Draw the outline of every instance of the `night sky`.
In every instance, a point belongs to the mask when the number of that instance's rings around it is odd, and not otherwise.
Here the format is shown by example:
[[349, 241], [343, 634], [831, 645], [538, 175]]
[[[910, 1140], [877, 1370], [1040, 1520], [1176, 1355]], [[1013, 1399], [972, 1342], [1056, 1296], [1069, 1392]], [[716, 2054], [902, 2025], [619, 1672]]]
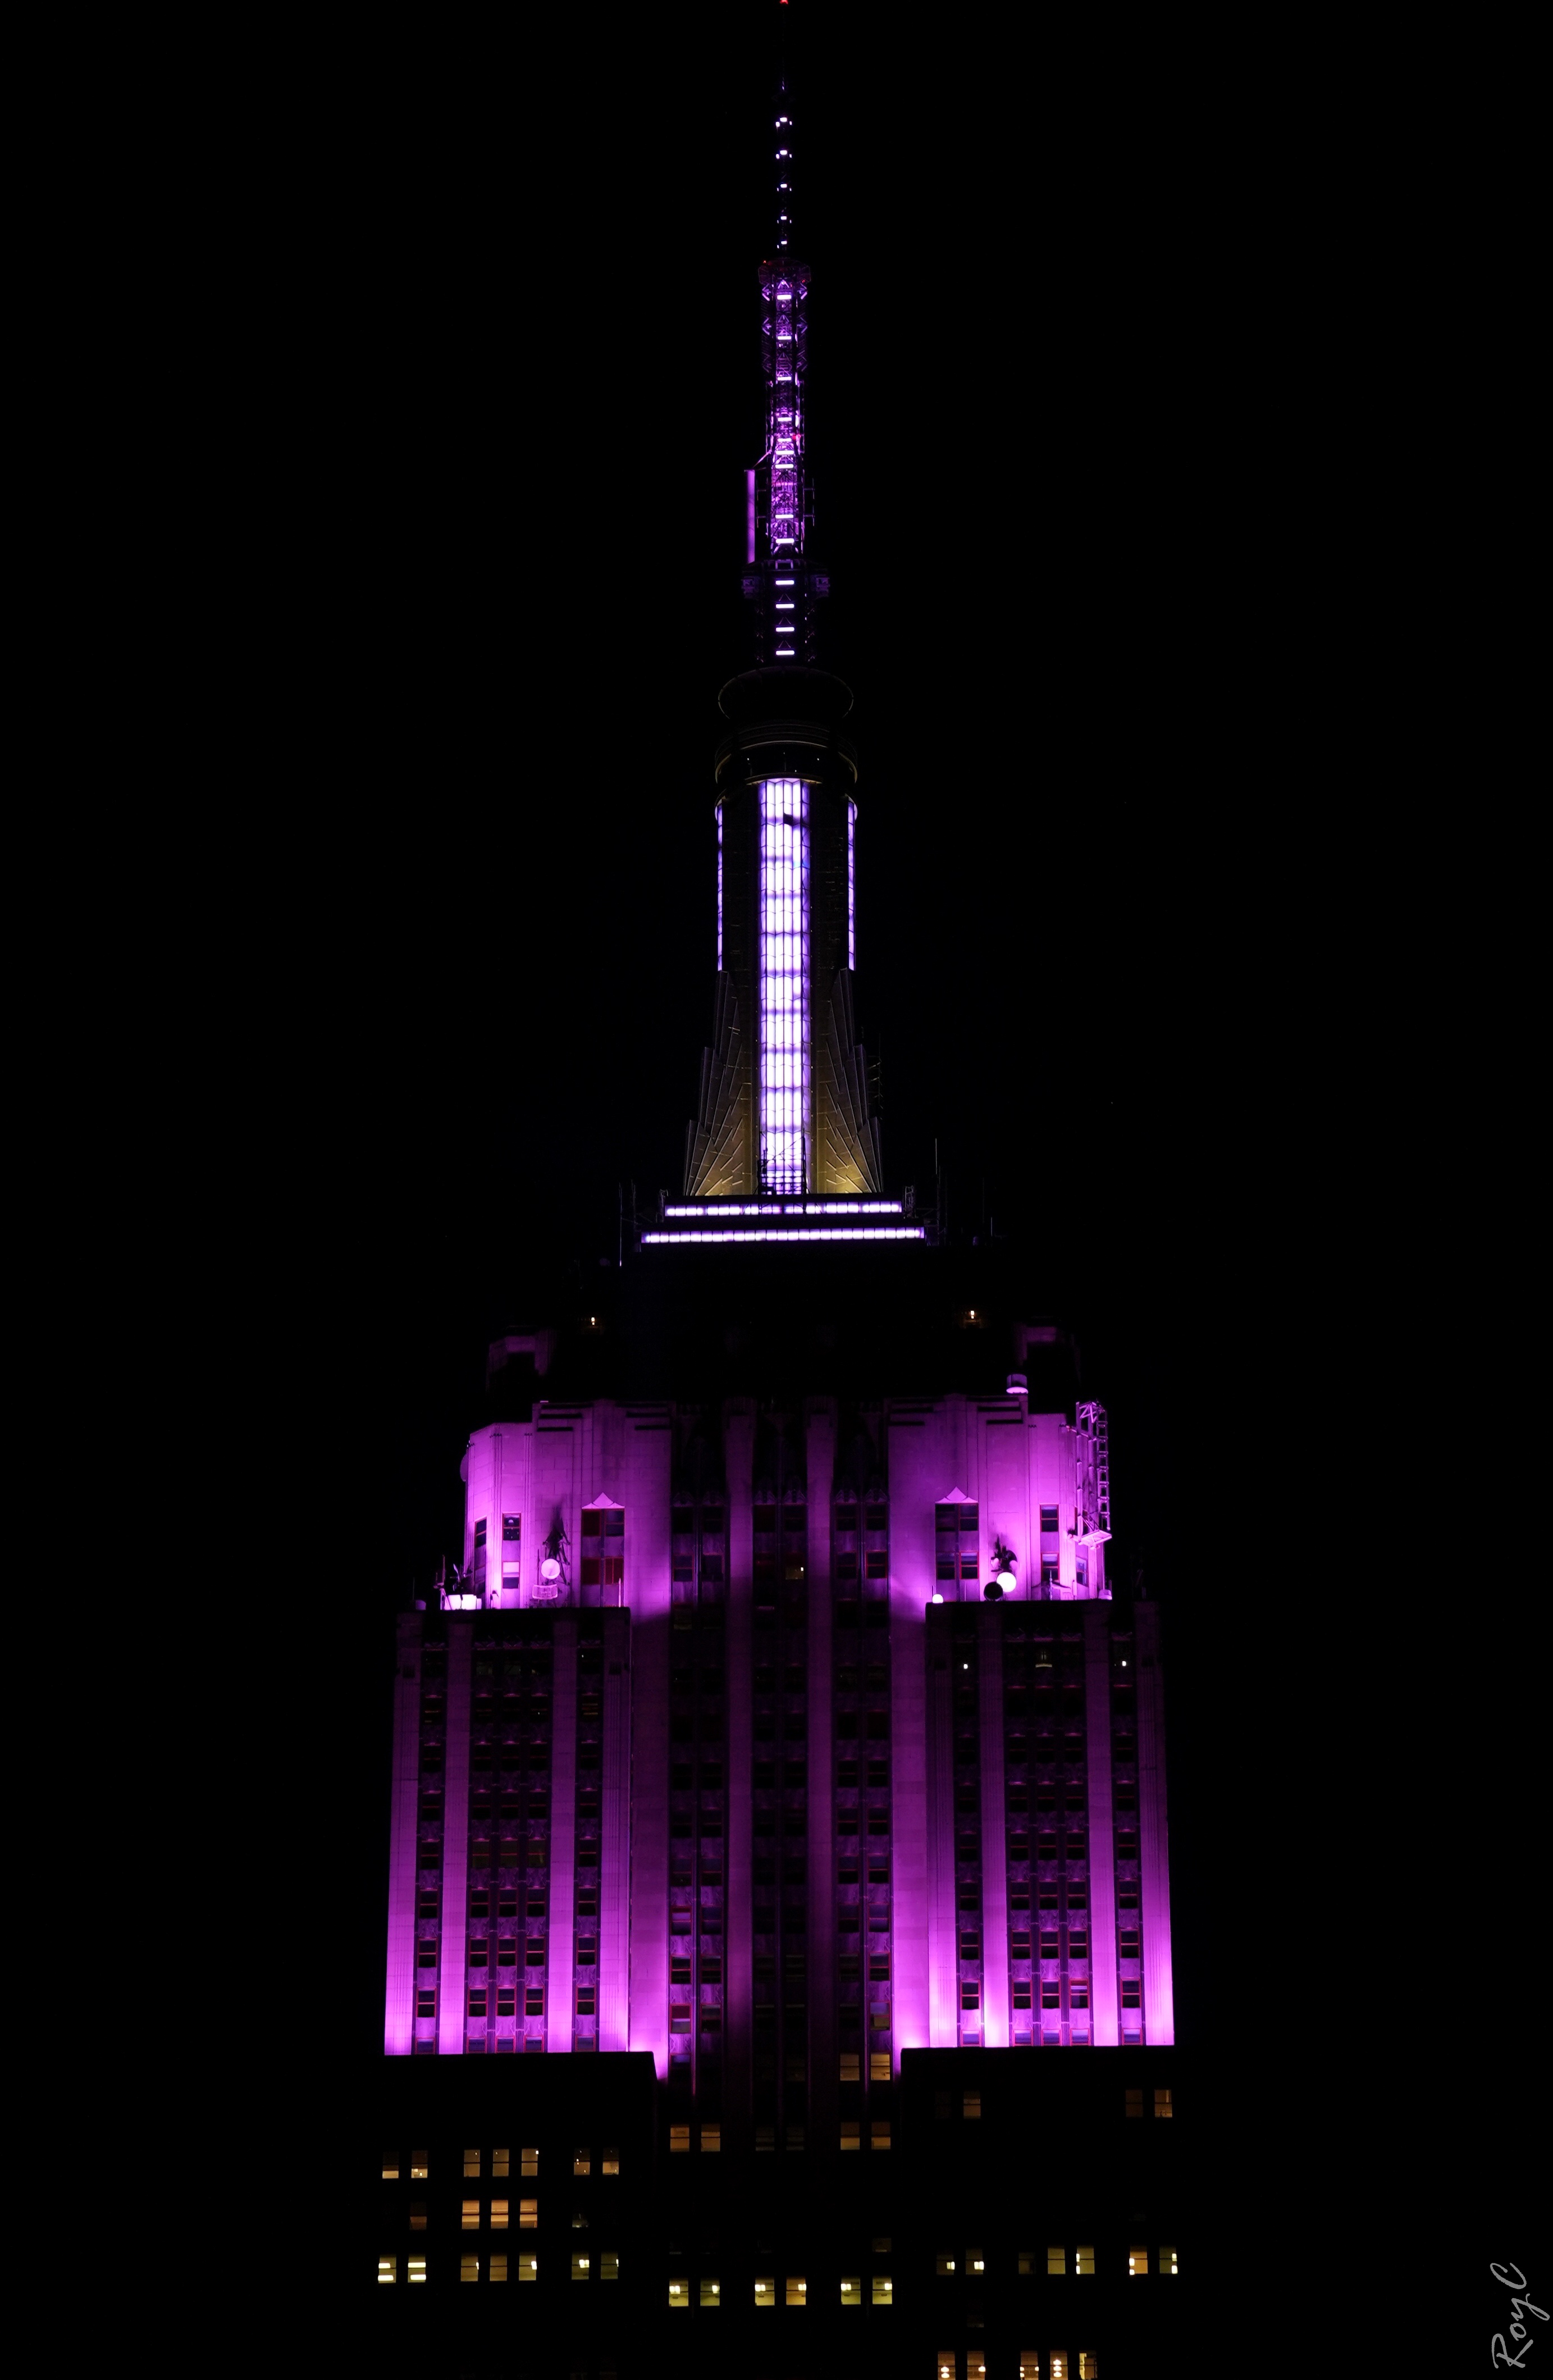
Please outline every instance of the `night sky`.
[[[928, 1196], [938, 1139], [954, 1229], [1022, 1240], [1047, 1303], [1079, 1332], [1086, 1387], [1111, 1410], [1118, 1570], [1166, 1601], [1180, 2024], [1192, 2037], [1203, 1847], [1195, 1819], [1222, 1597], [1249, 1591], [1258, 1557], [1238, 1508], [1244, 1382], [1225, 1335], [1252, 1325], [1269, 1291], [1268, 1148], [1284, 1129], [1281, 990], [1256, 944], [1293, 738], [1256, 725], [1268, 695], [1254, 542], [1281, 494], [1247, 424], [1258, 403], [1232, 338], [1236, 260], [1192, 150], [1148, 138], [1141, 65], [1125, 80], [965, 18], [890, 45], [837, 45], [818, 6], [796, 30], [796, 247], [808, 262], [813, 557], [833, 572], [819, 658], [853, 685], [859, 774], [857, 998], [861, 1033], [880, 1059], [886, 1177]], [[352, 92], [348, 173], [329, 195], [295, 401], [315, 424], [325, 495], [285, 660], [326, 721], [291, 817], [308, 915], [287, 965], [321, 988], [299, 1062], [319, 1083], [319, 1358], [349, 1455], [346, 1506], [370, 1500], [372, 1576], [351, 1585], [350, 1622], [381, 1632], [382, 1700], [358, 1713], [381, 1852], [362, 1879], [362, 2047], [377, 2040], [388, 1800], [386, 1681], [394, 1611], [459, 1540], [461, 1458], [491, 1330], [527, 1318], [545, 1280], [614, 1254], [617, 1184], [675, 1190], [713, 1002], [716, 690], [751, 657], [742, 594], [744, 474], [762, 443], [756, 267], [769, 238], [767, 7], [686, 18], [618, 18], [496, 55], [380, 62]]]

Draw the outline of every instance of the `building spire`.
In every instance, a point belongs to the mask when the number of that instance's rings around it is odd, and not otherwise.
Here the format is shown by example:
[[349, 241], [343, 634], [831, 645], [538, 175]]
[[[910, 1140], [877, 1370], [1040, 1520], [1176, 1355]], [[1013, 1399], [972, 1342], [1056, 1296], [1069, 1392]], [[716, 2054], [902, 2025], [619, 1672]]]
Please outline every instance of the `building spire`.
[[762, 367], [765, 384], [765, 446], [758, 464], [746, 476], [746, 545], [744, 591], [756, 606], [755, 660], [758, 666], [814, 663], [816, 602], [829, 593], [829, 577], [811, 565], [805, 548], [814, 522], [813, 488], [807, 470], [807, 298], [811, 275], [795, 249], [795, 133], [791, 79], [781, 54], [770, 116], [774, 210], [772, 249], [760, 267]]

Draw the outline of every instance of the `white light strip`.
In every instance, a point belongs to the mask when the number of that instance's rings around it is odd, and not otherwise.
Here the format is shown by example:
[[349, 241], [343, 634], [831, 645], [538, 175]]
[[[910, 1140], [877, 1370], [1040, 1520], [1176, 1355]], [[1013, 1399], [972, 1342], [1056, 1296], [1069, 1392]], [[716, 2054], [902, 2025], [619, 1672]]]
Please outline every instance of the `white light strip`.
[[900, 1200], [850, 1200], [834, 1202], [805, 1201], [782, 1202], [770, 1200], [758, 1204], [699, 1204], [666, 1205], [663, 1209], [664, 1218], [673, 1220], [700, 1217], [769, 1216], [777, 1212], [809, 1215], [900, 1215], [904, 1210]]
[[736, 1243], [812, 1241], [921, 1241], [925, 1236], [925, 1227], [901, 1227], [880, 1226], [845, 1229], [796, 1227], [785, 1230], [721, 1231], [668, 1232], [642, 1233], [642, 1245], [702, 1245]]

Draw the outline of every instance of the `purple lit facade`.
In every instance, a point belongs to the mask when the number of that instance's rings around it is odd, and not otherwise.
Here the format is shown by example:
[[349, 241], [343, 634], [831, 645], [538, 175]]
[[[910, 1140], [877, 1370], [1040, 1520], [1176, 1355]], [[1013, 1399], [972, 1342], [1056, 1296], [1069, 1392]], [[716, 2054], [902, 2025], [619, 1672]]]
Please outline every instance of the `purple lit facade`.
[[[747, 1400], [730, 1400], [721, 1418], [722, 1476], [693, 1496], [679, 1464], [699, 1409], [540, 1402], [530, 1422], [478, 1430], [464, 1460], [467, 1512], [460, 1587], [400, 1621], [384, 2047], [390, 2055], [650, 2049], [661, 2079], [713, 2094], [731, 2146], [761, 2121], [830, 2127], [839, 2082], [882, 2089], [907, 2047], [1167, 2045], [1174, 2040], [1157, 1607], [1113, 1607], [1106, 1574], [1110, 1487], [1103, 1410], [1032, 1414], [1016, 1386], [1003, 1398], [883, 1400], [839, 1462], [835, 1402], [810, 1397], [779, 1448]], [[996, 1603], [985, 1594], [1004, 1554], [1018, 1583]]]
[[788, 1197], [807, 1191], [809, 1103], [809, 872], [807, 787], [798, 779], [771, 779], [760, 785], [759, 943], [760, 1185], [764, 1192]]

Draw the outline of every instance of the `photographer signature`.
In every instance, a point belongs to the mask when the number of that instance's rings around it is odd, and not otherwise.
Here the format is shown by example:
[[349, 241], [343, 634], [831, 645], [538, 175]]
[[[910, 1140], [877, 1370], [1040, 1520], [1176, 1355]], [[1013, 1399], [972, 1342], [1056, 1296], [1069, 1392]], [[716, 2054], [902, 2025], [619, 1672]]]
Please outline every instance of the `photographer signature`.
[[[1511, 2352], [1503, 2333], [1495, 2333], [1492, 2343], [1491, 2362], [1497, 2368], [1523, 2369], [1523, 2356], [1535, 2342], [1523, 2317], [1527, 2313], [1546, 2321], [1550, 2318], [1546, 2311], [1537, 2307], [1526, 2297], [1516, 2295], [1511, 2300], [1511, 2339], [1523, 2343], [1515, 2355]], [[1506, 2268], [1496, 2263], [1490, 2265], [1490, 2272], [1498, 2281], [1516, 2291], [1523, 2291], [1527, 2286], [1525, 2278], [1518, 2267]]]

